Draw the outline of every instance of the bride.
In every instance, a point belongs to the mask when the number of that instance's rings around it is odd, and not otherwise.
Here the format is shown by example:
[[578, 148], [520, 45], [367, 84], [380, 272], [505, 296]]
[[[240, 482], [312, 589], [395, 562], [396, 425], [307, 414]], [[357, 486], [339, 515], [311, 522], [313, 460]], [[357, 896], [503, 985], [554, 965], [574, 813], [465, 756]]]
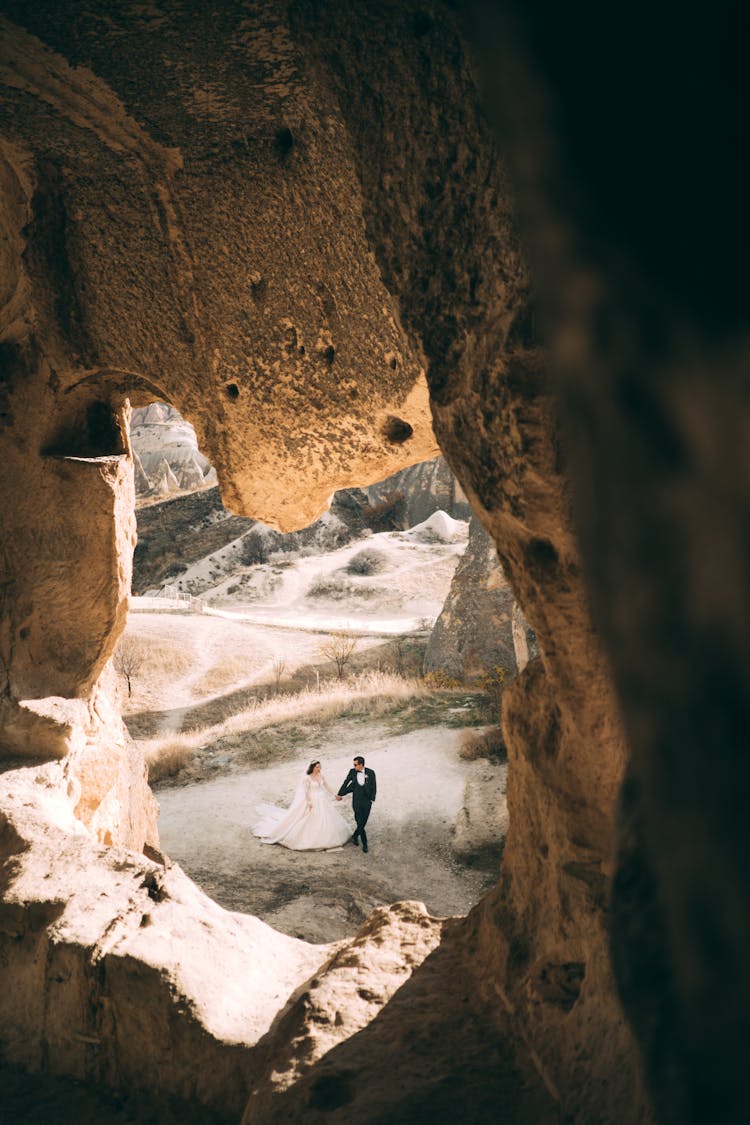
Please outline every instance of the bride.
[[335, 795], [324, 779], [319, 761], [312, 761], [297, 788], [291, 804], [287, 810], [266, 803], [257, 807], [262, 819], [253, 827], [253, 834], [269, 845], [277, 843], [294, 850], [318, 850], [340, 847], [352, 837], [351, 829], [334, 807], [332, 801]]

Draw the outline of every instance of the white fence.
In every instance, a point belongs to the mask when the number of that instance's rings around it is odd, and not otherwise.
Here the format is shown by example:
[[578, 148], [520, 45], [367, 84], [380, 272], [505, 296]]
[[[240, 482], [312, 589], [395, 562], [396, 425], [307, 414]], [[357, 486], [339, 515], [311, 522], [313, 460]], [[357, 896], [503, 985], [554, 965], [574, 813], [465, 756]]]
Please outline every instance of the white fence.
[[206, 602], [202, 599], [193, 597], [188, 594], [180, 592], [173, 594], [166, 594], [160, 591], [160, 595], [130, 596], [130, 612], [169, 612], [200, 613], [204, 612]]

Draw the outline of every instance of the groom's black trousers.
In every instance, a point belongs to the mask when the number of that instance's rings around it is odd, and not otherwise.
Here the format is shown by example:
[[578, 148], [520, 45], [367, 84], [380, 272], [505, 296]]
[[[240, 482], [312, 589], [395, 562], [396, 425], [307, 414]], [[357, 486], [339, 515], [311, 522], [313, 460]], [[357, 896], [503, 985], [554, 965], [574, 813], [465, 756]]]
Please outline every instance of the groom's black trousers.
[[353, 809], [356, 825], [356, 830], [353, 837], [360, 837], [364, 845], [368, 844], [365, 828], [368, 819], [372, 808], [372, 802], [368, 801], [362, 803], [358, 802], [353, 803]]

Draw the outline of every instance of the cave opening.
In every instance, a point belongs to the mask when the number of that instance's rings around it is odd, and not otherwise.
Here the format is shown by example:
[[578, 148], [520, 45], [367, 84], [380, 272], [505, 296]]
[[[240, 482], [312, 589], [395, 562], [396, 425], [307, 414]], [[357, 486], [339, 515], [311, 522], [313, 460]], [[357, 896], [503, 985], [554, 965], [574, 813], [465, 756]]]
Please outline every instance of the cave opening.
[[[381, 1120], [495, 1120], [501, 1106], [511, 1120], [652, 1121], [644, 1069], [666, 1120], [699, 1116], [712, 1081], [723, 1090], [726, 1120], [748, 1105], [742, 1046], [742, 831], [735, 764], [726, 752], [705, 773], [705, 722], [684, 722], [745, 688], [747, 661], [721, 662], [729, 692], [689, 665], [699, 646], [672, 642], [699, 630], [716, 557], [741, 577], [746, 484], [734, 401], [741, 362], [737, 319], [701, 318], [663, 269], [664, 293], [615, 214], [634, 178], [653, 195], [643, 230], [651, 237], [669, 197], [633, 144], [660, 104], [684, 122], [685, 51], [663, 52], [664, 35], [640, 36], [675, 81], [623, 82], [601, 20], [538, 25], [546, 47], [502, 19], [486, 41], [502, 119], [498, 144], [471, 55], [481, 36], [458, 25], [460, 5], [275, 4], [113, 6], [102, 22], [83, 4], [4, 5], [0, 76], [1, 281], [0, 468], [7, 502], [0, 511], [0, 712], [4, 752], [26, 754], [26, 765], [1, 775], [0, 1031], [3, 1049], [22, 1066], [190, 1097], [208, 1114], [266, 1122], [338, 1112]], [[333, 481], [375, 479], [440, 446], [459, 474], [539, 635], [541, 654], [502, 691], [514, 813], [498, 884], [464, 920], [439, 924], [411, 904], [378, 909], [345, 947], [314, 947], [214, 905], [159, 848], [141, 746], [129, 741], [111, 701], [113, 647], [126, 622], [135, 531], [131, 470], [105, 403], [122, 401], [138, 379], [191, 408], [234, 509], [298, 528], [322, 510]], [[155, 696], [137, 704], [183, 754], [195, 706], [194, 693], [165, 710]], [[252, 585], [265, 566], [272, 599], [293, 570], [265, 534], [250, 528]], [[397, 784], [383, 786], [373, 818], [371, 860], [403, 845], [395, 830], [379, 839]], [[742, 653], [743, 601], [716, 625], [712, 650]], [[726, 184], [712, 173], [717, 190], [700, 199], [685, 185], [699, 244]], [[201, 601], [184, 553], [176, 546], [163, 583]], [[389, 576], [363, 573], [323, 574], [318, 600]], [[350, 698], [340, 760], [370, 751]], [[315, 735], [294, 716], [278, 741], [324, 757]], [[733, 122], [721, 83], [710, 84], [705, 120]], [[212, 699], [234, 696], [237, 683], [198, 665]], [[613, 394], [627, 372], [630, 403], [660, 403], [660, 425]], [[209, 743], [214, 763], [237, 752], [231, 725]], [[608, 133], [607, 176], [590, 179], [595, 157], [602, 121]], [[553, 397], [556, 385], [575, 439], [564, 454]], [[190, 655], [174, 643], [160, 671], [173, 680]], [[558, 346], [543, 352], [537, 333], [543, 320], [558, 324]], [[407, 737], [421, 738], [424, 698], [409, 712]], [[697, 149], [689, 130], [666, 130], [687, 156]], [[226, 845], [219, 829], [201, 850], [207, 862]], [[716, 932], [691, 925], [705, 902]], [[609, 221], [607, 179], [620, 186]], [[665, 460], [664, 425], [679, 436]], [[727, 526], [713, 505], [720, 482]], [[570, 511], [577, 493], [580, 549]], [[696, 1003], [732, 994], [733, 1005]], [[619, 593], [634, 579], [626, 613]], [[257, 738], [252, 754], [277, 752]], [[617, 948], [619, 997], [609, 947]], [[639, 53], [620, 52], [630, 72]]]
[[[114, 657], [126, 727], [143, 751], [160, 807], [160, 847], [222, 906], [254, 914], [283, 932], [318, 943], [352, 936], [374, 907], [419, 897], [436, 916], [465, 914], [494, 883], [507, 827], [507, 758], [499, 724], [503, 687], [524, 666], [534, 642], [500, 567], [493, 545], [476, 520], [457, 481], [442, 458], [418, 464], [373, 485], [336, 491], [324, 516], [298, 532], [284, 534], [259, 521], [234, 515], [223, 506], [215, 469], [199, 449], [195, 431], [173, 406], [157, 401], [133, 410], [130, 422], [138, 531], [128, 623]], [[262, 808], [287, 806], [311, 760], [320, 760], [338, 832], [347, 846], [314, 846], [293, 858], [295, 847], [271, 846], [254, 835]], [[356, 749], [380, 779], [371, 818], [368, 860], [349, 843], [355, 827], [351, 802], [335, 803]]]

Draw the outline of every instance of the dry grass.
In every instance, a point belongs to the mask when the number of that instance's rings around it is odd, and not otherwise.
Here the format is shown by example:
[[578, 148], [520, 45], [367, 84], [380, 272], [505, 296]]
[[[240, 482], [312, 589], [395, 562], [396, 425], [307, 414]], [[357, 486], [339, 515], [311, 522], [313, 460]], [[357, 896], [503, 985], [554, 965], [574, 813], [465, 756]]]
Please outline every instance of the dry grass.
[[191, 688], [197, 700], [207, 696], [213, 696], [226, 691], [235, 687], [248, 672], [248, 661], [240, 657], [225, 657], [220, 665], [216, 665], [210, 668], [201, 679], [195, 682]]
[[500, 726], [494, 726], [477, 731], [466, 730], [460, 737], [459, 750], [459, 756], [464, 760], [486, 759], [495, 761], [507, 759], [507, 753]]
[[142, 662], [140, 674], [144, 676], [149, 675], [156, 675], [166, 678], [182, 677], [188, 674], [195, 661], [195, 654], [172, 640], [162, 640], [153, 637], [143, 638], [137, 636], [132, 638], [133, 643], [137, 646]]
[[189, 674], [195, 663], [195, 654], [189, 646], [181, 645], [170, 638], [161, 639], [154, 636], [143, 637], [135, 635], [127, 638], [137, 653], [138, 667], [132, 678], [132, 697], [126, 700], [125, 709], [130, 712], [158, 703], [164, 696], [165, 690], [170, 685], [184, 678]]
[[382, 672], [368, 671], [345, 681], [334, 681], [321, 686], [321, 691], [309, 688], [293, 694], [281, 694], [271, 697], [249, 699], [245, 709], [219, 721], [179, 733], [141, 741], [149, 771], [149, 780], [154, 782], [173, 776], [191, 763], [192, 759], [218, 742], [239, 735], [250, 735], [283, 725], [291, 742], [295, 741], [294, 724], [304, 726], [312, 722], [322, 727], [342, 717], [383, 717], [396, 709], [430, 694], [430, 689], [419, 680], [405, 678]]
[[153, 758], [147, 756], [148, 774], [149, 783], [153, 784], [174, 777], [191, 762], [195, 755], [195, 748], [179, 743], [179, 735], [162, 742], [157, 756]]

